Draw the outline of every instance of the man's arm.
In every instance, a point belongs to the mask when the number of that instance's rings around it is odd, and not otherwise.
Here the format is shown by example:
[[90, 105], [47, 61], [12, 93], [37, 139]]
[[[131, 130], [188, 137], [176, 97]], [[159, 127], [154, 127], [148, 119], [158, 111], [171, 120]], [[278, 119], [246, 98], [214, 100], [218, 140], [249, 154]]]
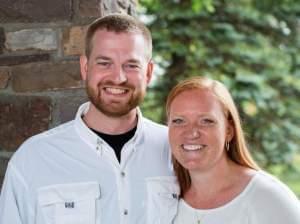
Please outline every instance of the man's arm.
[[24, 190], [24, 185], [18, 176], [15, 169], [14, 168], [11, 164], [9, 164], [6, 172], [1, 192], [0, 197], [0, 223], [3, 224], [25, 224], [25, 223], [22, 219], [22, 211], [20, 210], [22, 206], [20, 200], [22, 198], [27, 197], [24, 195], [20, 195], [20, 193], [25, 193]]

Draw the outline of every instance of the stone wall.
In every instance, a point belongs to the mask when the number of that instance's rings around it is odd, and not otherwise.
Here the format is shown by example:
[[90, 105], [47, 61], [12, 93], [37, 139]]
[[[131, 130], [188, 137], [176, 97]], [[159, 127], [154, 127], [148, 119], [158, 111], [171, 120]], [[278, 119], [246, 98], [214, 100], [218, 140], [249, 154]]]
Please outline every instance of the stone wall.
[[114, 12], [136, 15], [136, 0], [17, 0], [13, 1], [7, 0], [0, 0], [0, 187], [4, 175], [8, 160], [23, 141], [33, 135], [72, 119], [79, 104], [87, 100], [81, 79], [78, 60], [83, 48], [84, 33], [88, 24], [96, 18]]

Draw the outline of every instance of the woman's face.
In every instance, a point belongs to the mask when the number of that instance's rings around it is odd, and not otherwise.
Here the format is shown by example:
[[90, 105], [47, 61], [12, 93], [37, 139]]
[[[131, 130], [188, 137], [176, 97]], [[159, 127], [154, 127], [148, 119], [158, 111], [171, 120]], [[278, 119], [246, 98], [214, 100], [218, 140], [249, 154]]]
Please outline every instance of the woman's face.
[[186, 90], [175, 97], [170, 106], [168, 123], [169, 129], [169, 139], [173, 155], [181, 165], [190, 171], [194, 171], [198, 170], [202, 171], [206, 171], [218, 165], [222, 160], [226, 159], [226, 153], [224, 147], [226, 141], [231, 140], [233, 133], [233, 129], [226, 118], [220, 103], [214, 95], [207, 89]]

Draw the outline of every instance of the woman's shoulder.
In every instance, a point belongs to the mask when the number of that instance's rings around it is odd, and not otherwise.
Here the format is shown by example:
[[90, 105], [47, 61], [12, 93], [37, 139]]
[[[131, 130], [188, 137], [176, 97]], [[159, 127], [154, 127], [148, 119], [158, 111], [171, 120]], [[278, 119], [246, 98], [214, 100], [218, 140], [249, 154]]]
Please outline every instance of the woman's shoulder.
[[295, 194], [291, 191], [287, 185], [282, 182], [276, 177], [264, 171], [257, 171], [256, 175], [253, 178], [253, 189], [252, 193], [255, 195], [262, 196], [267, 199], [266, 197], [268, 196], [272, 198], [279, 199], [282, 197], [285, 198], [290, 198], [290, 199], [298, 201], [298, 200]]
[[282, 182], [274, 176], [264, 171], [258, 171], [256, 175], [253, 177], [251, 190], [248, 195], [248, 204], [250, 212], [259, 220], [270, 220], [273, 216], [275, 223], [280, 223], [276, 221], [285, 221], [289, 220], [292, 222], [285, 222], [295, 224], [294, 220], [300, 223], [300, 201], [292, 191]]

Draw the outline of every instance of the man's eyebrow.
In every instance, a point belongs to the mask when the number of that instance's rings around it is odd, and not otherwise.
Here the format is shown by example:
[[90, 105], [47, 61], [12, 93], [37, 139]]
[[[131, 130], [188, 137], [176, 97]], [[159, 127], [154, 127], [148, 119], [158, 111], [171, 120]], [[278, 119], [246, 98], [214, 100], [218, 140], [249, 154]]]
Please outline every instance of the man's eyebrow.
[[[109, 57], [101, 55], [98, 56], [97, 57], [96, 55], [95, 60], [100, 60], [111, 61], [113, 60]], [[126, 62], [129, 63], [141, 64], [141, 61], [137, 59], [132, 58], [132, 59], [127, 60]]]
[[126, 62], [131, 63], [135, 63], [139, 64], [142, 62], [140, 60], [136, 59], [130, 59]]
[[112, 59], [106, 56], [98, 55], [100, 56], [96, 56], [95, 59], [98, 60], [110, 60]]

